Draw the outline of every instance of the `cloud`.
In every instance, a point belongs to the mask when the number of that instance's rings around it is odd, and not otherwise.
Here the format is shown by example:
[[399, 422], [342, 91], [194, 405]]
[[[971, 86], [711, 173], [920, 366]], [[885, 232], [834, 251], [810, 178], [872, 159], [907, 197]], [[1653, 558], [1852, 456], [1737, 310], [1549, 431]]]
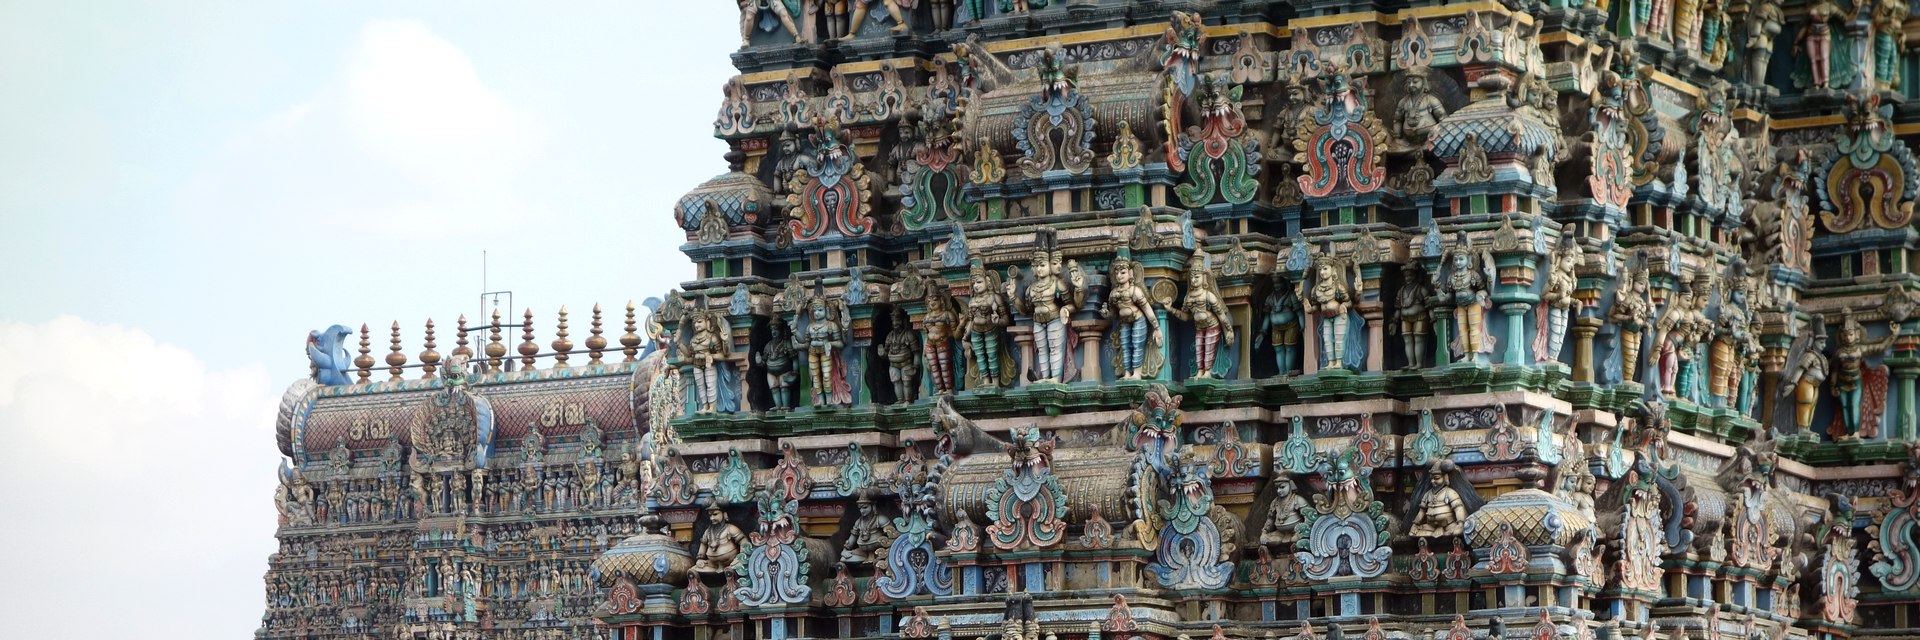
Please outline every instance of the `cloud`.
[[[385, 236], [402, 240], [439, 235], [464, 227], [449, 220], [480, 224], [503, 222], [529, 209], [522, 184], [529, 157], [537, 157], [545, 138], [539, 119], [512, 106], [483, 81], [467, 54], [419, 21], [370, 21], [359, 30], [335, 73], [306, 100], [279, 110], [234, 136], [215, 160], [190, 180], [177, 207], [184, 219], [210, 231], [239, 232], [265, 240], [312, 220], [325, 220], [346, 229], [377, 229]], [[232, 212], [249, 212], [236, 227]]]
[[275, 458], [272, 428], [277, 396], [261, 366], [211, 371], [191, 353], [134, 329], [63, 316], [41, 324], [0, 323], [0, 412], [0, 514], [0, 573], [18, 578], [0, 582], [0, 637], [115, 637], [117, 627], [87, 622], [107, 613], [172, 638], [248, 637], [258, 620], [232, 612], [262, 609], [264, 562], [273, 549], [274, 514], [271, 503]]

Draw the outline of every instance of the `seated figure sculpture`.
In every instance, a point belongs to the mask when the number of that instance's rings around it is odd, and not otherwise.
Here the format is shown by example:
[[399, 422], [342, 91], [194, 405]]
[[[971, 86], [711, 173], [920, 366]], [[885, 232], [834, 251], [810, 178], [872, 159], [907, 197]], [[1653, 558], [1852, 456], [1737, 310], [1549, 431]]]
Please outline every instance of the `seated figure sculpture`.
[[706, 510], [708, 517], [708, 525], [700, 541], [695, 563], [691, 570], [697, 573], [717, 573], [728, 571], [736, 558], [741, 552], [747, 540], [747, 536], [727, 519], [725, 510], [717, 500], [709, 504]]

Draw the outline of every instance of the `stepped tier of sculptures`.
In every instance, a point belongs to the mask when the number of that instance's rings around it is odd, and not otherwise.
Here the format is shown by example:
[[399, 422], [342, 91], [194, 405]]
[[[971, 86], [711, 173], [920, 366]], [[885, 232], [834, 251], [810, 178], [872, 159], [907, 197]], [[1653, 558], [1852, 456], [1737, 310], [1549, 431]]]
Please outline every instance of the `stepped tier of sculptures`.
[[1531, 0], [1412, 5], [1351, 0], [777, 0], [741, 3], [740, 48], [714, 124], [729, 169], [683, 196], [671, 211], [697, 273], [604, 336], [599, 306], [580, 350], [561, 309], [551, 343], [536, 342], [535, 314], [457, 326], [453, 351], [404, 354], [396, 322], [380, 362], [369, 330], [336, 325], [309, 335], [312, 375], [287, 390], [279, 419], [281, 548], [270, 560], [261, 638], [779, 640], [822, 637], [957, 640], [1322, 640], [1357, 634], [1368, 640], [1785, 640], [1920, 636], [1920, 231], [1914, 226], [1920, 171], [1905, 141], [1920, 135], [1920, 113], [1908, 108], [1907, 4], [1889, 1]]

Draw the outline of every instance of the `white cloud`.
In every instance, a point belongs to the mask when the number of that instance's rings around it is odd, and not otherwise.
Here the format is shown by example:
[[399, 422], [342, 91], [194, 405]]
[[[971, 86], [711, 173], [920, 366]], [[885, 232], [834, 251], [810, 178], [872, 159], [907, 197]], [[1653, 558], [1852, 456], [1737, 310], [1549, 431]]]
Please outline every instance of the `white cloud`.
[[[418, 21], [370, 21], [359, 30], [334, 76], [316, 87], [312, 96], [262, 119], [224, 144], [224, 152], [190, 181], [178, 207], [184, 218], [212, 232], [247, 232], [261, 240], [286, 235], [287, 229], [311, 220], [324, 220], [348, 229], [378, 229], [386, 237], [404, 240], [439, 235], [460, 227], [447, 222], [456, 219], [480, 225], [505, 221], [530, 209], [522, 189], [528, 158], [537, 156], [545, 138], [539, 119], [514, 107], [484, 82], [466, 53]], [[248, 220], [235, 227], [232, 213], [249, 212]]]
[[125, 629], [99, 622], [102, 613], [171, 638], [247, 637], [257, 620], [233, 612], [261, 609], [266, 556], [273, 550], [273, 420], [277, 396], [260, 366], [211, 371], [193, 354], [134, 329], [65, 316], [40, 324], [0, 323], [0, 417], [0, 574], [16, 577], [0, 581], [0, 637], [117, 638]]

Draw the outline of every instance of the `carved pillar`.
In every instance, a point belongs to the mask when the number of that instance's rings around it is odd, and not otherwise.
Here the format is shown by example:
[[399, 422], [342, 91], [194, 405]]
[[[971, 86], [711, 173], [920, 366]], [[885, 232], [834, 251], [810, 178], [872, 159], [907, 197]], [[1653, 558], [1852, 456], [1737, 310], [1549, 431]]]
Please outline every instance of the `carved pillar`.
[[1894, 439], [1906, 440], [1915, 438], [1916, 433], [1916, 422], [1920, 422], [1920, 412], [1916, 412], [1916, 379], [1920, 377], [1920, 363], [1908, 362], [1891, 367], [1891, 374], [1895, 381], [1894, 390], [1898, 404], [1898, 412], [1894, 420], [1894, 433], [1889, 435]]
[[1320, 369], [1319, 352], [1319, 316], [1308, 313], [1303, 313], [1301, 323], [1302, 334], [1301, 339], [1302, 354], [1301, 369], [1303, 375], [1312, 375]]
[[1533, 306], [1525, 302], [1510, 302], [1502, 302], [1498, 307], [1507, 317], [1504, 351], [1501, 362], [1511, 365], [1519, 365], [1528, 363], [1526, 355], [1531, 341], [1526, 339], [1527, 332], [1525, 319], [1527, 311]]
[[1432, 331], [1433, 365], [1437, 367], [1449, 365], [1452, 361], [1451, 345], [1452, 341], [1452, 330], [1451, 323], [1453, 315], [1453, 308], [1433, 304], [1429, 309]]
[[1380, 285], [1380, 275], [1385, 263], [1375, 262], [1359, 265], [1366, 290], [1357, 293], [1359, 300], [1356, 306], [1363, 318], [1367, 330], [1368, 353], [1366, 367], [1367, 371], [1384, 371], [1384, 336], [1383, 323], [1385, 312]]
[[1101, 365], [1102, 342], [1109, 323], [1103, 319], [1073, 321], [1069, 327], [1077, 334], [1080, 345], [1079, 379], [1085, 381], [1101, 381], [1105, 379]]
[[[1025, 382], [1030, 379], [1029, 374], [1034, 359], [1033, 328], [1031, 324], [1016, 323], [1008, 328], [1008, 332], [1015, 342], [1017, 355], [1020, 361], [1013, 386], [1024, 386]], [[1002, 363], [1004, 367], [1008, 363]]]
[[1593, 345], [1601, 323], [1598, 318], [1584, 316], [1575, 319], [1573, 329], [1575, 341], [1574, 365], [1572, 375], [1574, 382], [1594, 382], [1595, 376]]

